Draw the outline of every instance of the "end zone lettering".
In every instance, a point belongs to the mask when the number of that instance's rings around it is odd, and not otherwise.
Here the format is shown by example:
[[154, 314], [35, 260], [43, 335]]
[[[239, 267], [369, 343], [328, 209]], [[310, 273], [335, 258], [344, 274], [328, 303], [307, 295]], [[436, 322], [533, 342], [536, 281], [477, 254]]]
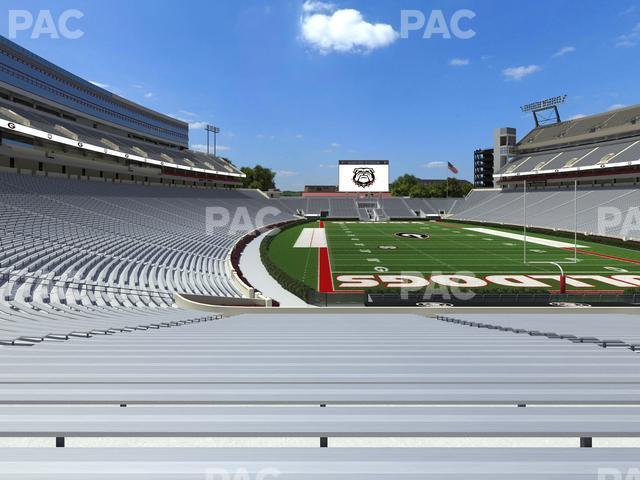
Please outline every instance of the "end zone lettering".
[[[468, 275], [458, 275], [454, 274], [442, 275], [434, 275], [429, 278], [416, 275], [386, 275], [339, 275], [337, 279], [339, 283], [339, 288], [370, 288], [382, 285], [387, 288], [424, 288], [432, 284], [437, 284], [442, 286], [458, 288], [482, 288], [490, 284], [515, 288], [553, 288], [554, 286], [541, 280], [551, 280], [560, 281], [560, 275], [490, 275], [482, 278]], [[584, 282], [588, 280], [620, 288], [627, 288], [640, 287], [640, 275], [614, 275], [610, 276], [598, 275], [568, 275], [566, 279], [567, 285], [577, 288], [597, 288], [591, 283]]]

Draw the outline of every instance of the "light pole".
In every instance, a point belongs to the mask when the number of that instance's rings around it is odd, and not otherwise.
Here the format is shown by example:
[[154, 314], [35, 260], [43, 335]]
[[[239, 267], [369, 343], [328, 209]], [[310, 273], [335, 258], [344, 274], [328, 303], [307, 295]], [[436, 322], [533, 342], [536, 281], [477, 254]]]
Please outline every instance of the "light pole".
[[578, 214], [578, 196], [577, 191], [578, 181], [577, 178], [574, 182], [574, 262], [577, 263], [577, 246]]
[[209, 125], [206, 125], [205, 129], [207, 133], [207, 154], [209, 155], [210, 151], [209, 150], [209, 133], [213, 133], [214, 137], [214, 157], [218, 156], [217, 155], [217, 134], [220, 133], [220, 128], [212, 125], [207, 124]]
[[527, 190], [527, 182], [525, 178], [524, 182], [523, 197], [523, 221], [524, 243], [524, 253], [523, 251], [524, 259], [524, 263], [527, 264], [527, 204], [526, 200]]

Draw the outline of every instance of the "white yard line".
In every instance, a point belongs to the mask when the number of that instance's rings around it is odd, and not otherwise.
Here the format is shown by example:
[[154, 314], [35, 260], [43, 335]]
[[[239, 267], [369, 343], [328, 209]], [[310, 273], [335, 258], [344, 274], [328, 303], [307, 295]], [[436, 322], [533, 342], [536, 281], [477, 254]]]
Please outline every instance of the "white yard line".
[[327, 247], [326, 231], [322, 228], [304, 228], [301, 232], [299, 236], [294, 245], [294, 248], [320, 248]]
[[[467, 230], [488, 235], [492, 235], [515, 240], [524, 241], [525, 237], [524, 235], [485, 228], [464, 228]], [[526, 239], [527, 243], [537, 244], [557, 248], [573, 248], [575, 244], [535, 237], [527, 235]], [[588, 247], [581, 245], [577, 245], [578, 248], [588, 248]]]

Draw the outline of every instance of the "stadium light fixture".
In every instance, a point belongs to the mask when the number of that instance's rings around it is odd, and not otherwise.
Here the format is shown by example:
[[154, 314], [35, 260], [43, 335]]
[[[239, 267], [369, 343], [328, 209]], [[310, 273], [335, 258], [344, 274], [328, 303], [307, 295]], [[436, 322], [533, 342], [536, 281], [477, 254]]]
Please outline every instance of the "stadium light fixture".
[[217, 155], [217, 134], [220, 133], [220, 128], [212, 125], [207, 124], [205, 128], [205, 129], [207, 133], [207, 152], [208, 156], [210, 154], [209, 147], [210, 144], [209, 139], [209, 134], [213, 132], [214, 138], [214, 157], [218, 156]]
[[551, 97], [543, 100], [530, 103], [525, 105], [521, 107], [523, 113], [538, 111], [542, 110], [565, 103], [567, 95], [560, 95], [562, 96]]
[[[534, 102], [521, 106], [521, 111], [525, 113], [530, 112], [532, 113], [537, 127], [544, 124], [555, 123], [560, 123], [560, 117], [557, 106], [566, 102], [567, 95], [561, 95], [559, 96], [551, 97], [543, 100]], [[551, 117], [540, 117], [538, 114], [549, 110], [553, 111]]]

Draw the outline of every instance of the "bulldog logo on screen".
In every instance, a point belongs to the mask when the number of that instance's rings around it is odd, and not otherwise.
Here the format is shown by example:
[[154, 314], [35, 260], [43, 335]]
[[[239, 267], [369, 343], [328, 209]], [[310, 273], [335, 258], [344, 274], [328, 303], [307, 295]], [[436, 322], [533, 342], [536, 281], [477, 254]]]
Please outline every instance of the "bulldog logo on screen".
[[352, 179], [354, 184], [362, 188], [367, 188], [375, 183], [375, 173], [373, 168], [355, 168], [354, 173]]

